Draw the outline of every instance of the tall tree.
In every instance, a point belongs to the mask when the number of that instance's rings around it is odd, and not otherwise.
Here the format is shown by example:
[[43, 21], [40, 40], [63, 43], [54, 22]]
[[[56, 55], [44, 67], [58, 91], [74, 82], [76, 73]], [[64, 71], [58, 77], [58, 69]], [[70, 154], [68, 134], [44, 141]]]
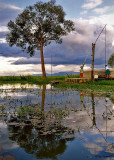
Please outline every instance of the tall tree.
[[114, 65], [114, 52], [110, 57], [108, 61], [108, 63], [113, 69]]
[[46, 75], [45, 68], [44, 60], [43, 47], [47, 46], [48, 45], [53, 41], [55, 41], [57, 43], [62, 43], [62, 36], [64, 36], [68, 34], [70, 32], [74, 30], [74, 23], [70, 20], [65, 20], [65, 13], [60, 5], [55, 5], [56, 1], [54, 0], [52, 0], [48, 2], [47, 3], [39, 2], [32, 6], [26, 7], [26, 9], [20, 14], [18, 16], [14, 22], [10, 20], [10, 22], [8, 24], [8, 29], [11, 31], [7, 34], [6, 39], [10, 46], [17, 45], [15, 46], [21, 47], [23, 51], [25, 50], [32, 56], [35, 54], [36, 50], [40, 50], [41, 59], [41, 63], [42, 69], [43, 79], [46, 79]]

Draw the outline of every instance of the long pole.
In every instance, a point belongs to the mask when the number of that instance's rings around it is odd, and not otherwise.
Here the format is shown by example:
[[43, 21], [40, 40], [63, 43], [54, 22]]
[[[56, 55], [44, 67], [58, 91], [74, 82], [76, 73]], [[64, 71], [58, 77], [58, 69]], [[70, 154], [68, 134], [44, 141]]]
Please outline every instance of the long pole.
[[105, 27], [105, 71], [106, 69], [106, 25]]
[[103, 29], [102, 29], [95, 42], [95, 45], [96, 43], [104, 29], [105, 29], [107, 24], [106, 24]]
[[52, 54], [51, 56], [51, 81], [52, 79]]

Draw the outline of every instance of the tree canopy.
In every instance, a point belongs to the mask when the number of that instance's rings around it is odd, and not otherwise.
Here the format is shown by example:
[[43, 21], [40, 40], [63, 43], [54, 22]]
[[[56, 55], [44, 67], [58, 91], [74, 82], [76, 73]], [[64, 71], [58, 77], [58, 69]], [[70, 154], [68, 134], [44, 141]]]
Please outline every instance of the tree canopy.
[[108, 61], [108, 63], [113, 69], [114, 65], [114, 54], [113, 52]]
[[62, 36], [64, 36], [68, 34], [70, 32], [74, 30], [74, 23], [70, 20], [65, 20], [65, 13], [63, 10], [62, 6], [58, 5], [55, 5], [56, 1], [55, 0], [51, 0], [51, 1], [45, 3], [41, 2], [38, 2], [32, 6], [26, 7], [26, 9], [20, 14], [18, 16], [14, 22], [10, 20], [10, 22], [8, 24], [8, 29], [11, 31], [7, 34], [6, 39], [10, 46], [17, 45], [15, 46], [21, 47], [23, 51], [25, 50], [32, 56], [35, 54], [36, 50], [40, 50], [41, 57], [42, 71], [44, 80], [46, 77], [44, 62], [43, 50], [43, 46], [44, 47], [48, 45], [53, 41], [55, 41], [57, 43], [62, 43]]

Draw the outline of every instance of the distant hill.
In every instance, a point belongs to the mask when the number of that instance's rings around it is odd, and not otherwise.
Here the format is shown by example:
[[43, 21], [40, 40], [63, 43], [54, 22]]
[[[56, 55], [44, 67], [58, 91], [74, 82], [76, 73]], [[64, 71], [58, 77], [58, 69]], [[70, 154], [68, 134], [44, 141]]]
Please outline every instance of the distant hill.
[[[52, 76], [61, 76], [74, 75], [79, 75], [79, 72], [59, 72], [57, 73], [53, 73]], [[42, 74], [34, 74], [31, 76], [42, 76]], [[50, 76], [52, 75], [47, 73], [47, 74], [45, 75]]]

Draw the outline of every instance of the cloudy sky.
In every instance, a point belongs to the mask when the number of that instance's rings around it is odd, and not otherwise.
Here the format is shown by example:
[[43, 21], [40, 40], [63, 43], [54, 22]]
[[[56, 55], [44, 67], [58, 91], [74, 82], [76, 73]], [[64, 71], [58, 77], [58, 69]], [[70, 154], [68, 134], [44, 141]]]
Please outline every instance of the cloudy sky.
[[[53, 65], [52, 68], [53, 73], [74, 71], [75, 72], [79, 71], [81, 65], [87, 57], [85, 69], [89, 69], [91, 66], [91, 44], [95, 42], [95, 41], [105, 24], [107, 24], [106, 29], [106, 58], [107, 60], [114, 51], [114, 0], [69, 0], [56, 0], [56, 4], [60, 4], [63, 8], [66, 13], [66, 17], [64, 18], [74, 21], [75, 25], [75, 31], [71, 33], [67, 36], [63, 38], [63, 44], [58, 44], [52, 43], [52, 44], [44, 48], [44, 52], [46, 67], [46, 72], [49, 73], [51, 72], [51, 60]], [[39, 50], [34, 57], [30, 57], [28, 53], [22, 52], [21, 48], [14, 47], [10, 47], [6, 42], [5, 37], [8, 32], [7, 23], [11, 20], [15, 21], [15, 19], [19, 13], [21, 13], [27, 6], [35, 4], [39, 0], [0, 0], [0, 75], [11, 75], [34, 74], [41, 74], [40, 55]], [[95, 68], [104, 68], [105, 62], [105, 30], [104, 30], [98, 40], [96, 44], [95, 53]], [[43, 2], [47, 2], [47, 0], [42, 0]]]

